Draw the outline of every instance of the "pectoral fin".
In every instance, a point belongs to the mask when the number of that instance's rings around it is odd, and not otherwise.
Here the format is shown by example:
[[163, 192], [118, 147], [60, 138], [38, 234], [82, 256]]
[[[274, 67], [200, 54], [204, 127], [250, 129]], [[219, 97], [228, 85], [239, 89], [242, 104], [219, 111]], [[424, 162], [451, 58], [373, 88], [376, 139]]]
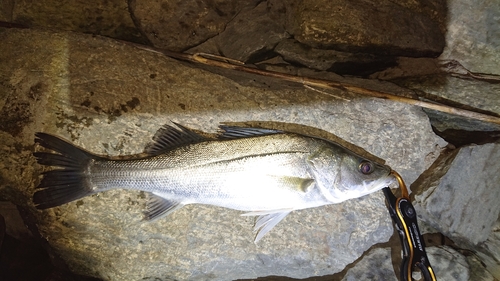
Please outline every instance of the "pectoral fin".
[[314, 185], [315, 182], [314, 179], [309, 178], [291, 177], [281, 177], [282, 181], [293, 188], [294, 189], [303, 193], [305, 193], [309, 192]]
[[271, 214], [269, 211], [259, 211], [242, 214], [245, 215], [260, 215], [257, 219], [253, 230], [257, 232], [257, 234], [255, 238], [254, 243], [256, 243], [268, 232], [289, 214], [293, 209], [285, 209], [281, 210], [273, 210]]
[[164, 217], [185, 205], [181, 202], [169, 200], [151, 193], [149, 200], [146, 205], [147, 209], [144, 214], [145, 220], [149, 221], [153, 221]]

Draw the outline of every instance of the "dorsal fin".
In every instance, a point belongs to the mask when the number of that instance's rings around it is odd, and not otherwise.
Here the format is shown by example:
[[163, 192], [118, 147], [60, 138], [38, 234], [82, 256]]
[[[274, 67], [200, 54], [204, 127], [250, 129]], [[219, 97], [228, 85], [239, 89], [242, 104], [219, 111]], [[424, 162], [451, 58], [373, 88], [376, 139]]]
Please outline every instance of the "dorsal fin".
[[283, 131], [269, 129], [255, 128], [243, 127], [223, 125], [219, 126], [221, 132], [218, 137], [220, 139], [232, 139], [252, 137], [259, 136], [269, 135], [283, 133]]
[[177, 128], [166, 124], [159, 129], [153, 137], [153, 142], [145, 148], [145, 153], [152, 155], [158, 155], [175, 148], [189, 144], [198, 143], [206, 140], [204, 137], [179, 124], [172, 122]]

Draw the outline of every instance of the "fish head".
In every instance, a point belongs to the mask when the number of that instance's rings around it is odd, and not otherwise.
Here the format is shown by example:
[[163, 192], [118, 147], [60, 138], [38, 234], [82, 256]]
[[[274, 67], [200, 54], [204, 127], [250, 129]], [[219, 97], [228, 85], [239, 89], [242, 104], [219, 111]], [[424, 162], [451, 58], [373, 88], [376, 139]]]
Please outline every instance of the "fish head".
[[322, 149], [309, 158], [308, 162], [311, 166], [311, 170], [314, 176], [316, 184], [326, 199], [334, 203], [338, 203], [347, 200], [360, 197], [377, 191], [395, 182], [395, 178], [391, 174], [391, 168], [385, 165], [379, 164], [357, 155], [341, 147], [327, 147]]

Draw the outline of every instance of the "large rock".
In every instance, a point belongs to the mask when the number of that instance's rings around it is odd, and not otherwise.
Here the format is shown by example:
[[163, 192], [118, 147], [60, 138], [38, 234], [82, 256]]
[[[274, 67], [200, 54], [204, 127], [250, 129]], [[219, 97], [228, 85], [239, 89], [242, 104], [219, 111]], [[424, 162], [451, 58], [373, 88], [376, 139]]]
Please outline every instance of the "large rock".
[[146, 39], [141, 34], [135, 25], [129, 12], [127, 1], [116, 0], [104, 1], [93, 0], [89, 1], [44, 1], [22, 0], [0, 1], [0, 20], [2, 17], [6, 21], [20, 24], [31, 27], [40, 27], [59, 30], [68, 30], [96, 34], [115, 38], [123, 40], [145, 43]]
[[500, 25], [499, 23], [500, 11], [499, 7], [500, 1], [496, 0], [477, 1], [459, 0], [451, 0], [447, 2], [448, 7], [446, 41], [446, 45], [439, 59], [454, 60], [459, 61], [464, 67], [473, 72], [486, 73], [500, 75], [500, 47]]
[[416, 191], [415, 198], [416, 209], [421, 218], [439, 231], [463, 246], [476, 245], [486, 240], [490, 234], [493, 225], [497, 220], [500, 213], [500, 206], [497, 199], [500, 198], [500, 191], [499, 187], [500, 179], [500, 166], [496, 160], [500, 158], [500, 144], [496, 143], [482, 145], [462, 147], [457, 151], [443, 157], [435, 163], [430, 172], [423, 175], [411, 188]]
[[338, 1], [318, 0], [316, 1], [292, 1], [287, 10], [287, 29], [298, 41], [311, 47], [324, 48], [332, 48], [354, 52], [360, 52], [390, 55], [415, 56], [439, 56], [444, 46], [444, 39], [442, 23], [445, 17], [446, 1], [403, 1], [395, 2], [386, 0], [382, 1]]
[[257, 244], [253, 243], [253, 218], [239, 216], [240, 212], [208, 206], [188, 206], [155, 223], [145, 223], [141, 221], [145, 200], [141, 192], [114, 190], [46, 211], [35, 211], [29, 199], [41, 168], [30, 155], [33, 150], [33, 133], [42, 130], [64, 137], [89, 150], [99, 154], [124, 155], [140, 152], [159, 126], [172, 120], [198, 130], [214, 132], [219, 122], [239, 122], [254, 121], [253, 125], [264, 124], [331, 138], [333, 133], [385, 160], [411, 182], [432, 163], [445, 143], [433, 134], [426, 117], [419, 108], [379, 99], [351, 96], [349, 102], [309, 90], [285, 85], [264, 88], [244, 86], [222, 76], [188, 66], [171, 59], [105, 38], [73, 34], [8, 29], [0, 31], [0, 54], [1, 116], [15, 122], [18, 126], [1, 125], [2, 143], [0, 170], [0, 196], [33, 210], [41, 235], [48, 240], [54, 255], [62, 257], [73, 271], [107, 280], [138, 279], [227, 280], [272, 275], [285, 275], [298, 278], [330, 274], [341, 271], [374, 244], [386, 241], [392, 235], [392, 227], [381, 192], [340, 204], [296, 212], [290, 215]]
[[246, 9], [237, 14], [226, 26], [224, 30], [219, 34], [196, 46], [186, 51], [189, 53], [205, 53], [217, 55], [247, 63], [251, 63], [261, 61], [274, 56], [274, 48], [280, 41], [290, 36], [285, 29], [285, 16], [283, 12], [284, 7], [280, 0], [260, 2], [256, 7]]
[[263, 60], [273, 55], [273, 49], [280, 41], [290, 36], [285, 30], [284, 23], [285, 21], [282, 12], [282, 4], [278, 1], [263, 1], [253, 9], [241, 12], [230, 22], [222, 33], [214, 39], [221, 55], [230, 58], [245, 62], [250, 62]]
[[258, 1], [236, 1], [226, 0], [210, 1], [206, 0], [198, 1], [184, 1], [180, 0], [160, 1], [137, 1], [133, 0], [129, 1], [130, 9], [137, 25], [147, 37], [151, 43], [157, 47], [167, 49], [174, 51], [183, 51], [194, 46], [198, 45], [222, 32], [233, 18], [244, 9], [254, 7]]

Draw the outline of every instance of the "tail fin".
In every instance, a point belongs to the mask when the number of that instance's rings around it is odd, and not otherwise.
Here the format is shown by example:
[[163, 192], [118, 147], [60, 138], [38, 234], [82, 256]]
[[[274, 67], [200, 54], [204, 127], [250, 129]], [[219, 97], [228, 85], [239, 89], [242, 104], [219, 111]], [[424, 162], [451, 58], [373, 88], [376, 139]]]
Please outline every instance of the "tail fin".
[[46, 148], [53, 150], [59, 154], [44, 152], [37, 152], [33, 153], [39, 164], [43, 165], [59, 167], [59, 169], [44, 172], [42, 180], [33, 196], [33, 201], [38, 209], [45, 209], [55, 207], [84, 197], [95, 193], [89, 185], [85, 170], [88, 165], [90, 160], [98, 157], [75, 146], [70, 143], [52, 135], [44, 133], [36, 133], [35, 142]]

